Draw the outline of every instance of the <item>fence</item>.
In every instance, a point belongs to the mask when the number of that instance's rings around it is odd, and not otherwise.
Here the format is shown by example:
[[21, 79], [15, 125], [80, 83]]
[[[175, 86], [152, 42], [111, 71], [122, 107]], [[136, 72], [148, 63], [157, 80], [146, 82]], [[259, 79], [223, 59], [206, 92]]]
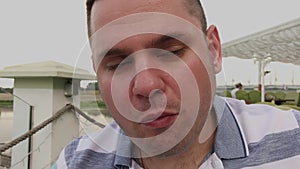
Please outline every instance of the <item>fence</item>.
[[[7, 143], [0, 145], [0, 156], [1, 160], [0, 163], [0, 167], [4, 167], [9, 168], [15, 166], [11, 166], [11, 156], [5, 154], [5, 152], [9, 151], [11, 148], [19, 144], [41, 130], [45, 127], [53, 122], [58, 119], [65, 113], [70, 111], [76, 114], [79, 119], [78, 115], [79, 116], [85, 119], [92, 124], [93, 124], [101, 128], [105, 127], [105, 125], [101, 123], [98, 122], [85, 113], [81, 110], [75, 106], [70, 104], [67, 104], [67, 105], [60, 109], [60, 110], [53, 114], [53, 116], [44, 121], [30, 130], [21, 135], [15, 139]], [[29, 159], [30, 155], [34, 152], [39, 151], [39, 147], [38, 149], [32, 150], [24, 157], [18, 162], [13, 165], [17, 165], [23, 162], [24, 164], [24, 160]], [[44, 140], [40, 142], [40, 147], [46, 141], [48, 137], [51, 133], [49, 133], [49, 135], [45, 137], [45, 139]], [[49, 164], [45, 164], [45, 167], [42, 168], [49, 168], [54, 161]]]

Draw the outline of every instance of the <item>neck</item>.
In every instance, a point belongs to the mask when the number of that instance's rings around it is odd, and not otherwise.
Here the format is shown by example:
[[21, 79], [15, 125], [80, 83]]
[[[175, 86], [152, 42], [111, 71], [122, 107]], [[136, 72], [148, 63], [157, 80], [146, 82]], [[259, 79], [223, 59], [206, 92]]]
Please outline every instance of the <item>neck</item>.
[[143, 168], [148, 169], [154, 169], [161, 168], [168, 169], [187, 168], [196, 169], [202, 164], [206, 157], [211, 151], [213, 147], [214, 140], [216, 131], [208, 140], [203, 143], [199, 143], [199, 141], [197, 140], [182, 153], [178, 155], [175, 156], [163, 157], [158, 156], [152, 157], [143, 158], [143, 152], [141, 152], [140, 164]]

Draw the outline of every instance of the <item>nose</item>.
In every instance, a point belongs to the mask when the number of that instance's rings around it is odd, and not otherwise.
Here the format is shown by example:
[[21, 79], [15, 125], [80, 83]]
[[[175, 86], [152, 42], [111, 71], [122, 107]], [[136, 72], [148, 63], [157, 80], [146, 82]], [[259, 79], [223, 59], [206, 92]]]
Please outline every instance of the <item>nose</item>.
[[160, 90], [163, 92], [165, 91], [165, 84], [162, 78], [162, 76], [163, 72], [158, 71], [160, 70], [151, 69], [147, 69], [140, 72], [134, 77], [133, 81], [133, 85], [132, 89], [133, 95], [138, 96], [149, 97], [151, 92], [151, 91]]

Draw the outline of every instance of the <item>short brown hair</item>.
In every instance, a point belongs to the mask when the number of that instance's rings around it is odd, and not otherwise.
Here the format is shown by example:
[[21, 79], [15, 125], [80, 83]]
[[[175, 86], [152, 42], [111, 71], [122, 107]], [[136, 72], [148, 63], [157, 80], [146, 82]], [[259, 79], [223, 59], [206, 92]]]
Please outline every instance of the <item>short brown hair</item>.
[[[187, 8], [189, 13], [194, 16], [199, 18], [202, 26], [202, 30], [205, 34], [206, 33], [207, 25], [206, 17], [201, 3], [200, 0], [183, 0], [184, 6]], [[88, 33], [89, 37], [92, 35], [91, 28], [91, 13], [93, 5], [96, 0], [87, 0], [86, 3], [87, 22]]]

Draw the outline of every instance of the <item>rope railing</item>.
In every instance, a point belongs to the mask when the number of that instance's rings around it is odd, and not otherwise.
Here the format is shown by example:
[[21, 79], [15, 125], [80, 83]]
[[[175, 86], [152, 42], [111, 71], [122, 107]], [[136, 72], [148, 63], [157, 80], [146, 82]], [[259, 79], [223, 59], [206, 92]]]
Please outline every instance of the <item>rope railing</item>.
[[11, 158], [11, 156], [3, 154], [0, 154], [0, 156], [4, 157], [5, 158], [9, 158], [7, 159]]
[[27, 132], [18, 137], [10, 142], [5, 144], [4, 145], [0, 147], [0, 154], [13, 147], [19, 143], [30, 137], [40, 130], [42, 129], [57, 119], [66, 112], [70, 110], [71, 110], [75, 113], [77, 112], [78, 114], [87, 120], [101, 128], [105, 127], [105, 125], [100, 123], [96, 121], [92, 118], [87, 115], [82, 111], [78, 108], [71, 104], [68, 104], [59, 110], [51, 117], [41, 123]]
[[12, 157], [8, 155], [2, 154], [0, 154], [0, 168], [7, 169], [5, 168], [10, 168], [11, 159]]
[[90, 122], [100, 127], [100, 128], [104, 128], [106, 126], [103, 124], [98, 122], [92, 118], [90, 117], [85, 113], [78, 108], [74, 106], [73, 107], [75, 111], [76, 112], [84, 118]]

